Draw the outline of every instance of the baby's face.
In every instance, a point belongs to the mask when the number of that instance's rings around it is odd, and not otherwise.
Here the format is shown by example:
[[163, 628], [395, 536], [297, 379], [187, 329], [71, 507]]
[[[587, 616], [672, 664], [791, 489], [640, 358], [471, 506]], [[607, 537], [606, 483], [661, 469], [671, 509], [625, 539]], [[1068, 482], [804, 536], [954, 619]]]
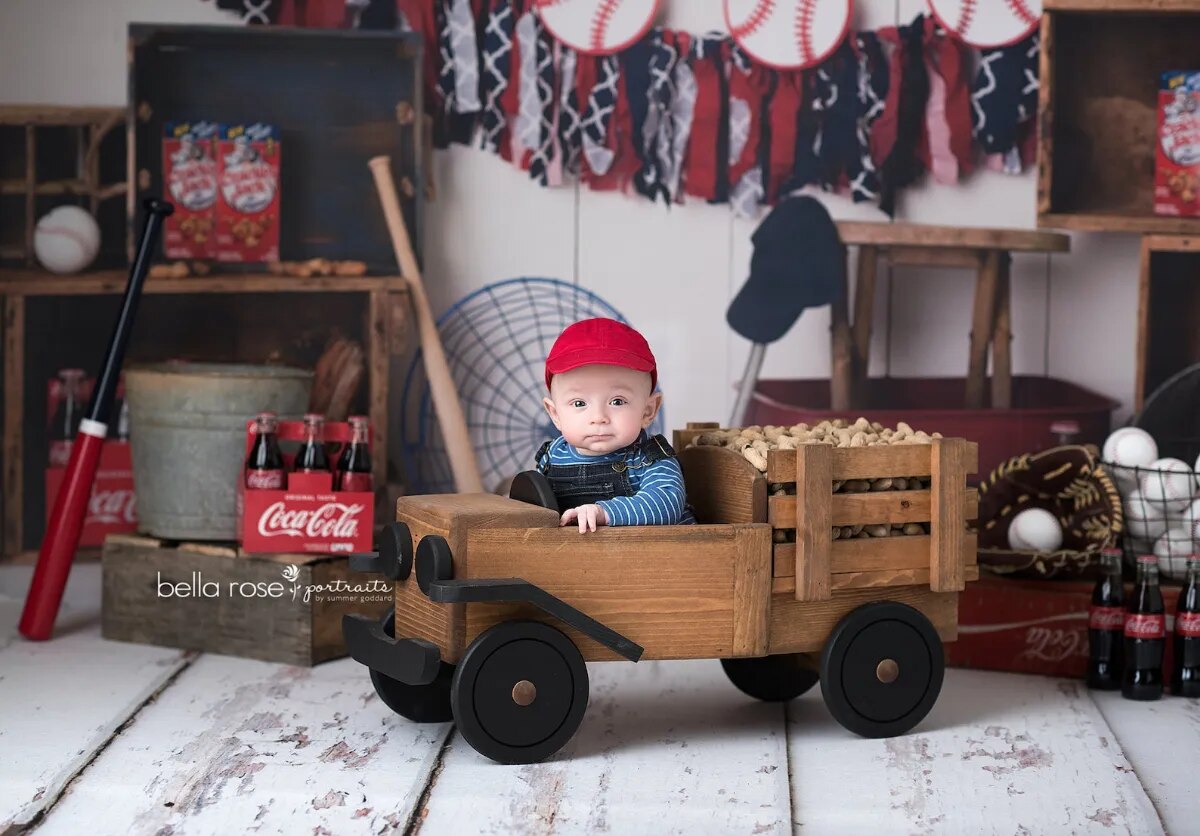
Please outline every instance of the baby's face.
[[651, 394], [650, 375], [622, 367], [598, 364], [585, 366], [553, 376], [549, 396], [544, 399], [544, 405], [552, 420], [567, 442], [583, 455], [601, 455], [617, 451], [635, 441], [641, 431], [652, 423], [661, 405], [661, 393]]

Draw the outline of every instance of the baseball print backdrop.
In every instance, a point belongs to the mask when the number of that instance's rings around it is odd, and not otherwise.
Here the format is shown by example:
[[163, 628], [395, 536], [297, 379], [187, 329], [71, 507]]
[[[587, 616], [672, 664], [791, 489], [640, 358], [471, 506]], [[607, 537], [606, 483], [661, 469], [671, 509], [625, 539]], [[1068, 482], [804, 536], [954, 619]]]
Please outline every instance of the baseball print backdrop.
[[928, 0], [930, 10], [942, 27], [965, 43], [978, 48], [990, 49], [1012, 45], [1026, 38], [1038, 28], [1042, 13], [1042, 0]]
[[535, 0], [538, 13], [545, 26], [556, 40], [580, 53], [590, 55], [609, 55], [624, 50], [640, 39], [652, 25], [658, 13], [661, 0]]
[[724, 0], [725, 19], [731, 37], [755, 61], [777, 69], [805, 69], [816, 65], [827, 59], [845, 39], [850, 27], [853, 13], [852, 0]]

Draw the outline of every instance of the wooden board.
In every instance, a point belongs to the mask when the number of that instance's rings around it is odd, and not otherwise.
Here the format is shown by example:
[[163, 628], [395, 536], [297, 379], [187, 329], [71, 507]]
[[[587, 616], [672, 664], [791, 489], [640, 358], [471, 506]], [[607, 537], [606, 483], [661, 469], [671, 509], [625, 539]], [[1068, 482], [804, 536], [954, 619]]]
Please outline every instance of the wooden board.
[[[469, 577], [486, 578], [520, 577], [539, 586], [646, 648], [643, 659], [721, 658], [736, 654], [734, 621], [743, 621], [742, 645], [758, 642], [752, 637], [761, 613], [738, 613], [737, 605], [766, 608], [771, 602], [751, 585], [757, 584], [765, 591], [770, 585], [769, 552], [753, 553], [754, 546], [765, 548], [769, 541], [757, 532], [770, 532], [766, 526], [701, 526], [613, 527], [582, 535], [569, 528], [510, 530], [481, 528], [468, 531]], [[466, 642], [498, 621], [514, 618], [550, 619], [532, 606], [516, 604], [470, 604], [466, 610]], [[564, 628], [589, 661], [622, 658], [570, 628]], [[751, 569], [742, 565], [735, 573], [735, 563], [749, 559], [762, 562]]]
[[379, 617], [390, 605], [393, 594], [390, 581], [350, 572], [346, 556], [306, 555], [237, 555], [232, 549], [192, 543], [174, 549], [146, 536], [114, 535], [108, 538], [103, 552], [104, 598], [102, 633], [107, 639], [213, 652], [298, 665], [314, 665], [346, 654], [341, 632], [342, 615], [353, 612]]
[[1070, 248], [1070, 238], [1065, 235], [1047, 232], [1007, 229], [929, 225], [903, 222], [889, 223], [849, 221], [839, 221], [837, 225], [840, 238], [845, 245], [871, 245], [883, 247], [948, 247], [960, 249], [1004, 250], [1016, 252], [1067, 252]]
[[418, 725], [397, 717], [377, 699], [365, 668], [348, 659], [308, 670], [217, 656], [202, 657], [118, 736], [87, 770], [86, 780], [72, 786], [39, 829], [48, 834], [109, 833], [354, 833], [405, 832], [412, 821], [450, 729], [450, 724]]
[[[916, 490], [896, 491], [887, 490], [861, 493], [832, 493], [831, 526], [870, 524], [928, 522], [932, 519], [931, 494], [929, 490]], [[777, 495], [769, 497], [767, 521], [776, 529], [796, 528], [797, 503], [792, 495]], [[978, 491], [973, 488], [962, 489], [964, 518], [970, 520], [978, 517]]]
[[1196, 731], [1200, 726], [1200, 701], [1168, 696], [1154, 703], [1132, 702], [1112, 692], [1090, 692], [1090, 696], [1112, 732], [1112, 738], [1102, 738], [1103, 742], [1116, 742], [1132, 766], [1159, 814], [1166, 832], [1183, 834], [1194, 831], [1200, 818], [1200, 794], [1196, 790], [1195, 776], [1200, 768], [1200, 753]]
[[[931, 573], [929, 569], [925, 567], [908, 569], [887, 569], [855, 572], [835, 573], [831, 575], [831, 590], [836, 591], [858, 589], [877, 589], [882, 596], [888, 594], [881, 588], [888, 587], [915, 586], [929, 586]], [[794, 576], [773, 578], [771, 591], [775, 594], [789, 594], [794, 593], [796, 585]], [[964, 580], [969, 581], [979, 580], [979, 569], [976, 564], [964, 568]]]
[[712, 446], [694, 446], [678, 450], [678, 460], [684, 476], [688, 502], [692, 505], [700, 522], [728, 524], [762, 522], [766, 519], [767, 483], [761, 473], [742, 456], [729, 449]]
[[[832, 574], [859, 572], [929, 568], [932, 542], [928, 534], [879, 538], [855, 538], [832, 541], [830, 548], [830, 565]], [[773, 576], [778, 577], [794, 576], [796, 547], [790, 543], [774, 543]], [[971, 565], [977, 564], [977, 536], [963, 531], [964, 564]]]
[[[931, 444], [903, 444], [856, 448], [832, 448], [832, 479], [839, 480], [896, 477], [923, 477], [931, 474]], [[769, 483], [786, 483], [795, 481], [796, 465], [796, 450], [773, 450], [768, 453], [767, 478]]]
[[821, 650], [834, 626], [847, 613], [864, 603], [877, 600], [893, 600], [913, 606], [928, 617], [944, 641], [952, 641], [957, 635], [957, 593], [935, 593], [925, 588], [914, 586], [904, 586], [884, 589], [860, 589], [836, 592], [829, 601], [809, 602], [796, 601], [790, 594], [774, 594], [771, 607], [770, 653], [817, 652]]
[[736, 691], [715, 661], [589, 665], [592, 698], [580, 729], [559, 755], [537, 765], [502, 768], [483, 758], [456, 736], [448, 750], [440, 773], [431, 787], [420, 831], [423, 836], [495, 833], [552, 834], [757, 834], [779, 836], [792, 833], [788, 786], [789, 774], [783, 709], [777, 704], [760, 703]]
[[796, 469], [795, 473], [796, 495], [789, 498], [795, 510], [795, 598], [801, 601], [827, 601], [831, 595], [830, 560], [832, 491], [832, 448], [824, 445], [807, 445], [795, 453]]
[[[357, 292], [386, 291], [390, 293], [406, 293], [407, 284], [401, 276], [331, 277], [317, 276], [306, 278], [247, 273], [243, 274], [214, 273], [209, 275], [183, 278], [147, 278], [142, 292], [148, 294], [242, 293], [303, 292]], [[128, 281], [128, 272], [123, 270], [105, 270], [66, 276], [53, 275], [43, 270], [6, 270], [0, 281], [0, 294], [7, 296], [67, 296], [121, 294]]]
[[[940, 698], [926, 719], [906, 736], [868, 741], [852, 735], [834, 722], [814, 692], [788, 705], [794, 818], [798, 826], [815, 833], [873, 833], [1162, 834], [1162, 825], [1137, 776], [1080, 684], [1049, 678], [969, 671], [948, 671]], [[1171, 832], [1191, 833], [1193, 818], [1183, 829]]]
[[106, 642], [99, 637], [100, 567], [75, 566], [66, 589], [53, 640], [39, 644], [19, 638], [16, 628], [32, 573], [30, 567], [0, 567], [0, 707], [0, 823], [0, 833], [19, 832], [59, 798], [60, 793], [91, 761], [118, 730], [181, 671], [191, 663], [191, 656], [181, 651]]
[[964, 588], [964, 569], [965, 561], [963, 532], [966, 524], [963, 505], [958, 500], [963, 484], [965, 444], [961, 439], [940, 439], [934, 441], [930, 492], [933, 516], [930, 526], [931, 574], [930, 587], [937, 592], [957, 592]]

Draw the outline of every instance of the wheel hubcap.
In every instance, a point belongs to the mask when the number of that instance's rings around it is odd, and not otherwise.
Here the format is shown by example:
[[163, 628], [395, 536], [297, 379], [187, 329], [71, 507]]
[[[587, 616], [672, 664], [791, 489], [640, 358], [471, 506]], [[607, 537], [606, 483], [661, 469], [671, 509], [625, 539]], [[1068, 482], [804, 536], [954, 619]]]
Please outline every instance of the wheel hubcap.
[[889, 658], [885, 658], [876, 666], [876, 677], [882, 683], [889, 684], [895, 681], [899, 675], [899, 667], [895, 660]]
[[525, 707], [531, 705], [536, 698], [537, 692], [536, 686], [531, 682], [527, 680], [521, 680], [514, 685], [512, 691], [512, 696], [513, 702], [520, 706]]

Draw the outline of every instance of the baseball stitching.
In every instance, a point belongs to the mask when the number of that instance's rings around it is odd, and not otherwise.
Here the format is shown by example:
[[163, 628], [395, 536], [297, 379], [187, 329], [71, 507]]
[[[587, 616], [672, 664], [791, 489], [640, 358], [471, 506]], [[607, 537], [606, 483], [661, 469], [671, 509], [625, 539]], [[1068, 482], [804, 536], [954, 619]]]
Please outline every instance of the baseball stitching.
[[960, 10], [959, 19], [957, 24], [954, 30], [960, 35], [964, 35], [970, 29], [976, 9], [976, 0], [962, 0], [962, 5]]
[[1033, 14], [1024, 0], [1006, 0], [1013, 14], [1021, 20], [1024, 24], [1029, 25], [1035, 24], [1038, 20], [1037, 15]]
[[813, 55], [812, 31], [816, 0], [802, 0], [798, 6], [795, 27], [796, 44], [800, 52], [801, 63], [807, 64], [812, 61]]
[[597, 10], [592, 22], [590, 37], [591, 50], [602, 50], [605, 46], [605, 39], [608, 27], [622, 0], [603, 0]]
[[88, 244], [79, 233], [72, 229], [64, 227], [51, 226], [47, 227], [43, 227], [38, 231], [45, 235], [63, 235], [71, 239], [79, 246], [81, 254], [86, 254], [88, 250]]
[[759, 0], [755, 8], [741, 25], [733, 28], [730, 34], [734, 39], [740, 39], [756, 32], [773, 12], [775, 7], [775, 0]]

